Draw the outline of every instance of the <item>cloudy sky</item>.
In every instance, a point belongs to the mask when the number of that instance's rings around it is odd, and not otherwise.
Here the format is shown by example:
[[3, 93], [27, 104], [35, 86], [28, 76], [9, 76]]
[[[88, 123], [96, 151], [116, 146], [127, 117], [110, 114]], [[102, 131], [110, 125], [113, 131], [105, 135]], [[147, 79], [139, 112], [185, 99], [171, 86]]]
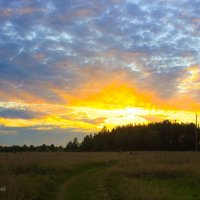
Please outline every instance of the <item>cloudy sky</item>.
[[159, 121], [166, 119], [182, 122], [194, 122], [195, 112], [200, 112], [200, 0], [114, 0], [50, 0], [46, 1], [38, 0], [14, 0], [8, 1], [0, 0], [0, 144], [4, 145], [11, 144], [48, 144], [65, 145], [67, 141], [75, 137], [83, 138], [86, 134], [98, 131], [105, 125], [110, 128], [120, 124], [135, 123], [145, 123]]

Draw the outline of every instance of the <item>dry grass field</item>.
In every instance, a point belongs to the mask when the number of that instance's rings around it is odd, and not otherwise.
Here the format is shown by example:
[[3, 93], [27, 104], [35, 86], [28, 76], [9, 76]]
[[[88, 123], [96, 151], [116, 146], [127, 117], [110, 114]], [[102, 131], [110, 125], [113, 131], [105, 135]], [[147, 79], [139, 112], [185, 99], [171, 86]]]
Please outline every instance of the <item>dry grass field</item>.
[[179, 200], [196, 200], [200, 199], [200, 154], [195, 152], [136, 152], [102, 153], [69, 153], [62, 152], [58, 153], [0, 153], [0, 199], [5, 200], [95, 200]]

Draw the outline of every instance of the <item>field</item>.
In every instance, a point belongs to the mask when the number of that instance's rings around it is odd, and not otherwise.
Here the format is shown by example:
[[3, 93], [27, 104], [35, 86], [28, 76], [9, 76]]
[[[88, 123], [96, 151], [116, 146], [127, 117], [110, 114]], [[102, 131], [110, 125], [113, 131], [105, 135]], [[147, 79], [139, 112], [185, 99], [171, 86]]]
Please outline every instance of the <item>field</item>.
[[63, 152], [57, 153], [33, 153], [0, 153], [0, 199], [3, 200], [176, 200], [196, 200], [200, 199], [200, 154], [195, 152], [127, 152], [105, 153], [67, 153]]

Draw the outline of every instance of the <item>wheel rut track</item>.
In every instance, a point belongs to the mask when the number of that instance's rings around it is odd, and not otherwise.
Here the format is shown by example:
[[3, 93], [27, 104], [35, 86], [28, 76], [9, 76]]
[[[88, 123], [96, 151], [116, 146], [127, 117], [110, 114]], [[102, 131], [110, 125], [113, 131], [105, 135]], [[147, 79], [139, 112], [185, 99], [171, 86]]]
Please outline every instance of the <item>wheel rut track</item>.
[[109, 170], [111, 166], [112, 165], [98, 165], [100, 166], [95, 166], [88, 168], [90, 169], [85, 169], [82, 171], [78, 172], [71, 176], [63, 183], [57, 196], [57, 200], [105, 200], [109, 200], [111, 199], [107, 190], [105, 186], [105, 180], [108, 175]]

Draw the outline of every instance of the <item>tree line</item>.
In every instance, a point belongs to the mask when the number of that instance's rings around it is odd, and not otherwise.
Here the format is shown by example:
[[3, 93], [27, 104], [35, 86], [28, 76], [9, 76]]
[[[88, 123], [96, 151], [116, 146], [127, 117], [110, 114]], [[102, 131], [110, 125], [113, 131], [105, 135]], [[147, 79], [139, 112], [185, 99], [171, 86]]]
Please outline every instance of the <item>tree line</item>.
[[[196, 150], [196, 134], [197, 136], [197, 147], [199, 147], [200, 132], [196, 125], [192, 123], [183, 123], [171, 122], [167, 120], [162, 122], [152, 123], [145, 125], [144, 124], [134, 125], [132, 124], [123, 126], [119, 126], [110, 130], [106, 129], [105, 127], [99, 132], [95, 134], [91, 134], [84, 137], [83, 141], [75, 147], [71, 148], [71, 146], [74, 142], [69, 142], [67, 146], [67, 151], [187, 151]], [[77, 144], [76, 140], [75, 144]]]
[[133, 124], [121, 126], [116, 127], [111, 130], [109, 130], [105, 127], [97, 133], [91, 134], [84, 137], [83, 141], [79, 143], [78, 139], [74, 137], [74, 140], [67, 143], [66, 147], [58, 146], [53, 145], [55, 144], [47, 145], [35, 146], [31, 145], [29, 146], [25, 145], [21, 146], [16, 145], [10, 146], [0, 146], [0, 152], [20, 152], [27, 151], [46, 152], [69, 151], [67, 152], [86, 151], [187, 151], [191, 151], [197, 149], [195, 145], [197, 140], [197, 146], [199, 149], [200, 135], [200, 129], [196, 127], [196, 125], [192, 123], [183, 123], [171, 122], [167, 120], [162, 122], [152, 123], [145, 125], [144, 124], [134, 125]]
[[63, 151], [66, 149], [61, 146], [56, 146], [53, 144], [49, 145], [43, 144], [39, 146], [29, 145], [31, 146], [25, 145], [21, 146], [17, 145], [9, 146], [0, 146], [0, 152], [58, 152]]

